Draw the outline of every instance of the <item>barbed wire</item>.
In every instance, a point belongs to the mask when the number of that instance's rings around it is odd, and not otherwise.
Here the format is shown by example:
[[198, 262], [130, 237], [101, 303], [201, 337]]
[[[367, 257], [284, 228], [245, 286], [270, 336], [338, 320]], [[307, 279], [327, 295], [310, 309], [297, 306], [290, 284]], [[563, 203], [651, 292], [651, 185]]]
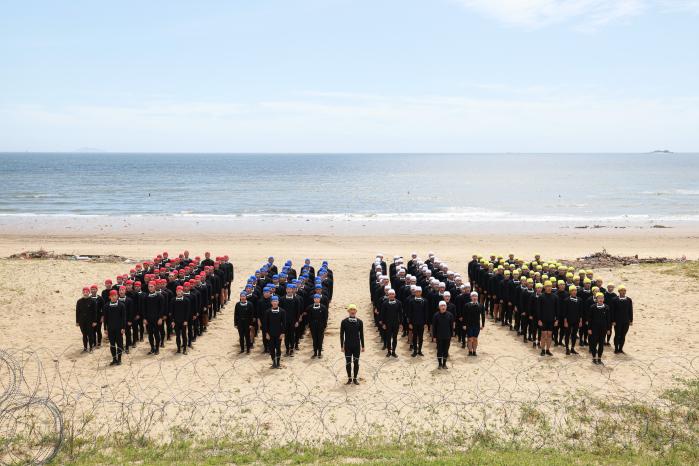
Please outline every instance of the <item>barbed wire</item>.
[[[252, 355], [223, 354], [195, 356], [188, 359], [125, 357], [123, 366], [110, 369], [108, 348], [80, 358], [73, 347], [58, 353], [42, 347], [0, 349], [0, 436], [3, 440], [0, 462], [4, 464], [23, 462], [42, 464], [52, 459], [61, 447], [71, 451], [104, 438], [170, 438], [179, 434], [229, 437], [233, 432], [265, 443], [334, 441], [349, 437], [367, 440], [379, 435], [401, 440], [420, 436], [446, 440], [456, 437], [468, 439], [488, 430], [539, 449], [556, 441], [578, 441], [594, 434], [597, 424], [613, 422], [623, 427], [627, 414], [619, 411], [599, 409], [599, 403], [667, 408], [669, 402], [659, 394], [669, 385], [668, 376], [690, 378], [699, 376], [699, 357], [663, 356], [646, 360], [627, 358], [608, 361], [606, 366], [590, 368], [578, 360], [555, 361], [519, 356], [466, 358], [453, 347], [449, 371], [437, 371], [433, 358], [412, 359], [407, 361], [361, 357], [361, 387], [347, 386], [343, 353], [327, 353], [325, 359], [311, 363], [298, 356], [293, 359], [283, 358], [283, 371], [268, 369], [269, 358], [259, 353]], [[635, 434], [627, 426], [614, 433], [618, 442], [632, 441]]]

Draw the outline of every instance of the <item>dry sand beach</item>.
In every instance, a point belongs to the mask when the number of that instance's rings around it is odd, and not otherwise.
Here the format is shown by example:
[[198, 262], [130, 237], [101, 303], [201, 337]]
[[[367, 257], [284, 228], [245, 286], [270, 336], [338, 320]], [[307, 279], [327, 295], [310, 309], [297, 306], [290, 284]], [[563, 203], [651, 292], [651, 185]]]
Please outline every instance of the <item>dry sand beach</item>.
[[[411, 358], [405, 340], [399, 341], [398, 359], [386, 358], [371, 320], [367, 274], [375, 253], [409, 255], [413, 250], [424, 256], [431, 250], [464, 275], [471, 253], [511, 253], [528, 258], [538, 253], [544, 258], [573, 259], [604, 249], [614, 255], [699, 258], [699, 234], [671, 229], [652, 229], [637, 232], [581, 231], [524, 234], [514, 237], [506, 232], [488, 235], [436, 235], [366, 236], [333, 234], [256, 236], [202, 235], [190, 240], [182, 236], [101, 235], [22, 236], [6, 234], [0, 237], [0, 256], [42, 248], [58, 254], [114, 254], [141, 261], [167, 249], [172, 254], [188, 248], [193, 254], [228, 254], [235, 266], [235, 291], [269, 254], [299, 263], [307, 256], [315, 263], [327, 259], [335, 275], [335, 291], [325, 343], [325, 359], [312, 361], [309, 338], [301, 342], [301, 351], [295, 358], [283, 358], [281, 371], [273, 371], [258, 342], [251, 355], [239, 355], [231, 305], [210, 325], [210, 330], [187, 356], [174, 354], [172, 341], [158, 357], [147, 356], [145, 343], [125, 357], [125, 365], [110, 369], [107, 346], [90, 355], [81, 353], [80, 333], [74, 322], [74, 304], [84, 284], [98, 283], [130, 268], [129, 264], [63, 260], [1, 259], [0, 306], [12, 317], [0, 320], [1, 347], [24, 367], [24, 381], [15, 389], [46, 394], [73, 424], [85, 423], [84, 434], [97, 435], [128, 428], [145, 430], [150, 437], [166, 438], [179, 429], [208, 434], [229, 434], [233, 430], [274, 439], [301, 440], [331, 439], [345, 436], [404, 435], [422, 431], [441, 436], [472, 431], [484, 425], [505, 431], [526, 403], [551, 414], [554, 424], [567, 422], [562, 407], [586, 394], [603, 395], [607, 398], [655, 403], [661, 391], [674, 385], [675, 379], [699, 374], [699, 345], [691, 330], [699, 325], [699, 292], [694, 278], [669, 273], [663, 265], [632, 265], [594, 270], [607, 283], [625, 283], [635, 304], [635, 319], [628, 336], [625, 356], [605, 352], [606, 367], [594, 366], [586, 353], [568, 357], [557, 347], [552, 358], [541, 359], [537, 352], [500, 326], [487, 321], [480, 338], [479, 358], [466, 358], [466, 352], [452, 343], [450, 371], [436, 371], [435, 348], [429, 344], [424, 358]], [[339, 347], [339, 324], [349, 303], [356, 303], [367, 330], [367, 348], [361, 359], [361, 386], [345, 388], [344, 362]]]

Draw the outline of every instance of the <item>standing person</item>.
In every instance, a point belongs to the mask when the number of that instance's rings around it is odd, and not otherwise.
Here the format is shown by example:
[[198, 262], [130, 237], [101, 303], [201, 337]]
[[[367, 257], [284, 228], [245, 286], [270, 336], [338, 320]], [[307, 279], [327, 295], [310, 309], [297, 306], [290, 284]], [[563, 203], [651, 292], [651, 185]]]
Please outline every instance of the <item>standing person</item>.
[[469, 354], [469, 356], [477, 356], [476, 350], [478, 345], [478, 340], [479, 332], [483, 329], [485, 321], [485, 308], [479, 301], [478, 293], [474, 291], [470, 293], [470, 297], [471, 301], [465, 305], [464, 310], [463, 331], [464, 329], [466, 335]]
[[130, 297], [126, 295], [127, 291], [126, 286], [121, 285], [118, 289], [118, 300], [124, 304], [126, 311], [125, 343], [125, 353], [129, 355], [129, 350], [131, 346], [135, 346], [136, 342], [132, 341], [133, 331], [132, 332], [133, 322], [135, 316], [134, 309], [134, 302]]
[[160, 327], [162, 323], [163, 306], [162, 304], [163, 298], [158, 292], [157, 294], [154, 280], [150, 280], [148, 284], [149, 294], [144, 298], [143, 311], [143, 319], [151, 349], [148, 354], [159, 354], [159, 350], [161, 342], [161, 336]]
[[263, 327], [266, 331], [269, 344], [269, 350], [272, 360], [272, 368], [280, 369], [281, 345], [281, 341], [288, 326], [285, 309], [279, 307], [279, 296], [273, 295], [270, 302], [271, 307], [265, 311]]
[[424, 356], [422, 352], [425, 325], [428, 320], [428, 303], [422, 296], [422, 288], [418, 286], [415, 289], [415, 297], [408, 301], [408, 308], [406, 312], [408, 319], [408, 325], [412, 332], [412, 343], [413, 351], [411, 356], [416, 357], [417, 355]]
[[95, 345], [99, 348], [101, 346], [102, 332], [101, 328], [103, 319], [103, 310], [105, 302], [101, 295], [97, 293], [99, 287], [94, 283], [90, 288], [91, 298], [95, 307], [96, 315], [97, 319], [96, 324], [93, 328]]
[[284, 342], [285, 344], [285, 355], [293, 358], [296, 345], [297, 329], [298, 329], [302, 311], [301, 303], [293, 293], [296, 285], [291, 284], [286, 287], [286, 292], [283, 298], [279, 299], [279, 304], [285, 311], [286, 325]]
[[537, 302], [537, 321], [541, 332], [541, 356], [546, 355], [553, 356], [550, 350], [553, 330], [558, 324], [558, 318], [559, 308], [557, 296], [552, 293], [552, 284], [549, 280], [544, 283], [544, 293]]
[[177, 353], [187, 354], [188, 339], [187, 336], [187, 330], [192, 313], [193, 303], [191, 298], [184, 296], [184, 287], [180, 285], [176, 287], [176, 296], [171, 302], [171, 311], [172, 319], [171, 326], [175, 332], [177, 348]]
[[615, 354], [624, 354], [623, 347], [625, 342], [625, 338], [630, 326], [633, 324], [633, 304], [632, 299], [626, 296], [626, 288], [623, 284], [618, 287], [619, 295], [612, 304], [612, 323], [615, 329], [614, 338]]
[[244, 291], [240, 293], [239, 301], [236, 305], [234, 311], [234, 326], [237, 328], [239, 337], [240, 353], [246, 352], [249, 353], [252, 346], [252, 342], [251, 337], [253, 329], [253, 321], [255, 313], [253, 304], [248, 302], [247, 297], [247, 293]]
[[388, 289], [388, 298], [382, 303], [379, 315], [379, 321], [386, 334], [387, 357], [391, 356], [395, 358], [397, 357], [395, 350], [397, 345], [397, 341], [402, 312], [402, 303], [396, 299], [396, 292], [392, 289]]
[[[348, 305], [348, 317], [341, 322], [340, 333], [341, 350], [345, 353], [346, 369], [348, 379], [347, 384], [359, 385], [357, 377], [359, 369], [359, 363], [360, 353], [365, 351], [364, 340], [363, 324], [362, 320], [356, 317], [357, 309], [355, 304]], [[354, 367], [352, 369], [352, 363], [354, 363]]]
[[305, 310], [308, 317], [311, 334], [313, 342], [313, 347], [314, 353], [312, 358], [322, 358], [322, 348], [325, 330], [327, 326], [328, 314], [328, 308], [321, 303], [321, 294], [313, 294], [313, 303]]
[[561, 313], [561, 317], [563, 321], [563, 326], [562, 330], [565, 339], [566, 355], [574, 354], [578, 354], [575, 350], [575, 345], [579, 327], [582, 325], [582, 305], [581, 301], [577, 296], [577, 288], [574, 284], [569, 287], [569, 296], [563, 301]]
[[121, 365], [121, 359], [124, 345], [123, 336], [125, 332], [126, 322], [126, 308], [123, 302], [118, 301], [118, 292], [112, 289], [109, 293], [110, 302], [104, 306], [104, 310], [105, 322], [107, 326], [107, 335], [110, 345], [110, 351], [113, 359], [110, 365]]
[[82, 334], [83, 352], [92, 352], [95, 345], [95, 329], [98, 319], [98, 314], [96, 306], [96, 300], [93, 300], [90, 295], [90, 288], [84, 287], [82, 291], [82, 296], [78, 300], [76, 304], [76, 326], [79, 326]]
[[602, 356], [605, 343], [605, 337], [611, 330], [611, 313], [608, 305], [604, 303], [604, 295], [601, 291], [595, 295], [596, 303], [591, 306], [588, 311], [588, 329], [590, 349], [593, 359], [593, 364], [602, 364]]
[[446, 362], [448, 358], [448, 353], [454, 325], [454, 315], [447, 311], [447, 303], [444, 301], [440, 301], [438, 305], [438, 311], [433, 317], [431, 330], [433, 337], [437, 339], [437, 357], [439, 365], [439, 369], [447, 369]]

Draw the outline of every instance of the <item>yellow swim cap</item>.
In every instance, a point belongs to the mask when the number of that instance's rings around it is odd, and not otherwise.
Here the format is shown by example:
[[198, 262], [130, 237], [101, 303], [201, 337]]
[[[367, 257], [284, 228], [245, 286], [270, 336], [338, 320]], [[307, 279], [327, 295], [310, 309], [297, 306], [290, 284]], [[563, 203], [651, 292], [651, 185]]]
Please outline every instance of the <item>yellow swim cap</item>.
[[536, 283], [535, 288], [539, 289], [544, 287], [543, 286], [541, 283], [540, 283]]
[[620, 285], [616, 288], [619, 290], [626, 290], [626, 286], [622, 284], [623, 285]]
[[604, 294], [600, 292], [599, 292], [594, 295], [598, 298], [599, 297], [604, 297]]
[[347, 309], [350, 310], [356, 310], [357, 308], [355, 304], [350, 304]]
[[546, 280], [544, 283], [545, 288], [546, 287], [548, 287], [552, 286], [552, 283], [550, 281]]
[[573, 285], [569, 286], [569, 292], [571, 292], [578, 289], [577, 288], [577, 287]]
[[557, 283], [559, 285], [563, 285], [566, 283], [562, 280], [558, 280]]
[[591, 284], [591, 280], [590, 280], [587, 278], [584, 279], [584, 284]]

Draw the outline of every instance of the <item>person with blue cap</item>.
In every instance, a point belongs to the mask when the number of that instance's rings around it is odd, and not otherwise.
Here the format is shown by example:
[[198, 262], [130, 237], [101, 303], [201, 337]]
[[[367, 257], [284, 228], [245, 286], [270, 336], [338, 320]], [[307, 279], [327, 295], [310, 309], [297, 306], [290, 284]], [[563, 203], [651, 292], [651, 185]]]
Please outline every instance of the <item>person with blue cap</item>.
[[302, 304], [297, 296], [293, 294], [296, 286], [290, 283], [286, 288], [286, 293], [280, 300], [280, 304], [284, 309], [286, 313], [285, 346], [286, 356], [293, 357], [295, 349], [298, 349], [297, 336], [297, 330], [299, 326], [299, 321], [301, 317], [302, 309]]
[[312, 281], [313, 279], [314, 281], [316, 272], [314, 267], [311, 264], [310, 258], [306, 258], [304, 261], [304, 264], [303, 268], [306, 269], [309, 276]]
[[279, 296], [273, 295], [270, 301], [271, 307], [265, 311], [263, 327], [266, 329], [266, 336], [269, 342], [269, 349], [272, 360], [272, 368], [280, 369], [281, 345], [281, 341], [284, 337], [284, 330], [288, 327], [287, 320], [286, 311], [279, 306]]
[[324, 335], [325, 330], [327, 326], [328, 316], [328, 308], [321, 303], [321, 294], [313, 294], [313, 303], [306, 309], [313, 343], [313, 349], [314, 353], [312, 358], [322, 358], [322, 354]]
[[268, 259], [268, 263], [266, 265], [267, 270], [269, 274], [273, 275], [278, 274], [278, 270], [276, 266], [275, 264], [274, 266], [274, 257], [270, 256]]
[[272, 288], [268, 286], [263, 289], [261, 297], [259, 297], [256, 303], [256, 315], [258, 320], [258, 324], [262, 331], [263, 349], [263, 353], [269, 352], [269, 341], [267, 337], [267, 330], [265, 326], [265, 311], [271, 307]]
[[240, 353], [247, 352], [249, 355], [252, 345], [252, 335], [254, 331], [253, 321], [255, 316], [254, 305], [247, 302], [247, 293], [243, 290], [240, 294], [240, 300], [236, 304], [234, 312], [234, 326], [238, 330], [240, 349]]

